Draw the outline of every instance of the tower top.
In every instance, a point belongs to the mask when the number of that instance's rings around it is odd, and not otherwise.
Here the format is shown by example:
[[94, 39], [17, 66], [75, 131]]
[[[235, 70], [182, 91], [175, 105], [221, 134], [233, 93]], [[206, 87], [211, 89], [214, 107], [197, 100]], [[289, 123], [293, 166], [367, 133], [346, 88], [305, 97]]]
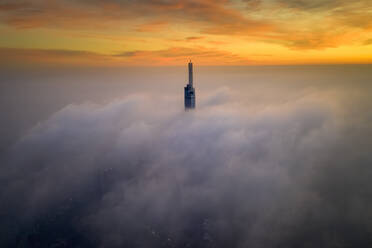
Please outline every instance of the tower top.
[[193, 65], [191, 61], [191, 58], [190, 61], [188, 65], [189, 79], [189, 84], [191, 88], [193, 85]]

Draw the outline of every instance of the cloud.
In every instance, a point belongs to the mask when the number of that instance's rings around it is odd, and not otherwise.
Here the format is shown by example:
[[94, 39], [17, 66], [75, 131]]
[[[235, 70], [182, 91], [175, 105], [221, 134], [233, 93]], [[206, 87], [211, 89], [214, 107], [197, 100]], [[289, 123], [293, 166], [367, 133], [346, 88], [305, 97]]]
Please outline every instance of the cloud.
[[200, 36], [189, 36], [191, 37], [187, 37], [186, 40], [188, 41], [192, 41], [204, 39], [206, 37]]
[[115, 54], [108, 55], [95, 53], [86, 51], [70, 50], [57, 50], [35, 49], [26, 49], [0, 48], [0, 52], [1, 56], [0, 63], [5, 66], [36, 65], [76, 65], [81, 66], [85, 65], [96, 66], [118, 66], [153, 65], [162, 65], [166, 64], [173, 65], [180, 65], [185, 63], [188, 59], [193, 58], [201, 65], [219, 64], [223, 65], [244, 63], [249, 64], [255, 62], [232, 53], [204, 47], [172, 47], [168, 49], [151, 51], [152, 50], [141, 50], [127, 51]]
[[343, 29], [338, 29], [330, 31], [326, 31], [326, 29], [320, 29], [312, 33], [306, 32], [300, 32], [290, 35], [286, 34], [282, 34], [287, 38], [275, 38], [270, 42], [281, 44], [290, 48], [294, 50], [322, 49], [329, 48], [333, 48], [337, 47], [341, 44], [346, 44], [352, 42], [354, 34], [348, 32]]
[[348, 3], [348, 1], [340, 0], [342, 1], [332, 0], [312, 0], [314, 1], [308, 0], [278, 0], [278, 1], [281, 5], [286, 6], [290, 8], [294, 8], [304, 10], [326, 10], [333, 9], [337, 7], [341, 6], [346, 3]]
[[[317, 247], [340, 243], [351, 246], [367, 247], [371, 241], [369, 216], [370, 210], [370, 164], [369, 138], [359, 136], [360, 129], [353, 118], [346, 121], [344, 115], [339, 119], [331, 107], [317, 100], [309, 102], [306, 96], [291, 103], [264, 107], [253, 114], [236, 102], [236, 92], [223, 88], [212, 93], [198, 104], [196, 111], [186, 112], [179, 108], [173, 98], [164, 101], [157, 95], [136, 95], [102, 105], [87, 103], [67, 106], [33, 128], [12, 147], [1, 169], [1, 211], [8, 214], [1, 217], [2, 227], [18, 223], [7, 236], [2, 236], [2, 243], [10, 246], [16, 242], [39, 242], [43, 245], [130, 247], [209, 247], [275, 247], [279, 246], [290, 247], [305, 245]], [[358, 124], [366, 124], [367, 119], [358, 119]], [[370, 125], [363, 133], [371, 131]], [[18, 233], [19, 238], [10, 233]]]
[[254, 62], [254, 61], [246, 59], [234, 53], [228, 52], [222, 50], [210, 49], [206, 47], [196, 46], [198, 47], [171, 47], [167, 49], [151, 51], [141, 50], [125, 52], [121, 54], [115, 55], [120, 57], [122, 56], [131, 58], [130, 63], [145, 63], [146, 61], [150, 61], [154, 64], [184, 64], [184, 62], [191, 58], [195, 59], [198, 63], [203, 65], [214, 64], [239, 64], [243, 63], [246, 64], [250, 64]]
[[0, 63], [4, 66], [19, 66], [42, 65], [97, 65], [101, 65], [110, 64], [110, 56], [108, 56], [87, 51], [69, 50], [38, 49], [26, 49], [4, 48], [0, 48], [0, 52], [1, 56]]
[[137, 26], [135, 30], [139, 32], [155, 32], [160, 30], [164, 30], [169, 24], [168, 22], [160, 21], [153, 21], [155, 22], [145, 23], [147, 24], [142, 24], [138, 26]]
[[258, 10], [261, 6], [262, 2], [262, 0], [242, 0], [246, 5], [247, 9], [250, 11], [254, 10]]
[[[92, 41], [109, 56], [113, 53], [119, 53], [122, 46], [129, 49], [141, 51], [154, 50], [172, 50], [175, 42], [188, 42], [187, 46], [193, 41], [203, 46], [209, 50], [214, 50], [218, 45], [218, 50], [227, 53], [232, 53], [236, 47], [242, 47], [246, 43], [262, 44], [275, 53], [275, 44], [281, 46], [283, 51], [294, 50], [315, 50], [347, 46], [357, 50], [357, 46], [365, 40], [371, 30], [372, 24], [370, 0], [347, 1], [325, 0], [327, 1], [293, 0], [288, 1], [280, 0], [244, 0], [240, 1], [222, 0], [217, 1], [207, 0], [196, 1], [196, 0], [159, 1], [147, 0], [134, 1], [126, 0], [92, 1], [80, 0], [76, 1], [66, 0], [59, 1], [29, 0], [22, 1], [3, 1], [0, 5], [0, 22], [10, 30], [25, 34], [31, 30], [44, 33], [48, 36], [73, 39], [65, 46], [67, 51], [70, 44], [79, 44]], [[40, 47], [45, 42], [35, 42], [36, 49]], [[206, 37], [202, 39], [190, 39], [186, 37]], [[111, 51], [108, 47], [115, 47], [116, 51]], [[90, 35], [84, 35], [83, 32], [94, 33]], [[160, 60], [168, 65], [167, 59]], [[327, 61], [334, 61], [338, 58], [331, 58]], [[360, 49], [357, 56], [362, 57]], [[308, 55], [308, 59], [312, 61], [312, 56]], [[242, 63], [246, 65], [247, 57]], [[93, 53], [95, 48], [90, 47]], [[264, 62], [272, 63], [272, 60]], [[224, 44], [234, 44], [228, 46]], [[295, 61], [297, 57], [291, 60]]]
[[327, 15], [330, 19], [338, 22], [338, 25], [345, 25], [363, 28], [370, 28], [372, 20], [369, 14], [371, 10], [370, 2], [367, 0], [350, 1], [342, 0], [317, 0], [313, 1], [307, 0], [278, 0], [278, 3], [283, 7], [294, 9], [315, 14], [318, 13], [329, 13]]
[[26, 9], [30, 7], [32, 5], [22, 2], [24, 3], [20, 2], [16, 3], [12, 2], [7, 2], [3, 3], [0, 3], [0, 11], [14, 11]]
[[369, 40], [365, 40], [363, 44], [366, 45], [371, 45], [372, 43], [372, 39], [367, 39]]
[[8, 24], [20, 28], [49, 27], [59, 28], [57, 27], [80, 28], [78, 27], [90, 28], [101, 28], [119, 25], [123, 21], [127, 21], [135, 19], [142, 19], [149, 20], [148, 24], [145, 23], [143, 28], [139, 27], [139, 31], [148, 31], [148, 29], [159, 28], [159, 23], [164, 23], [172, 21], [181, 22], [189, 22], [209, 26], [211, 25], [230, 24], [238, 22], [246, 23], [246, 25], [255, 24], [261, 24], [258, 22], [253, 22], [236, 10], [228, 7], [228, 1], [213, 1], [209, 0], [197, 1], [184, 0], [176, 1], [111, 1], [65, 1], [51, 3], [46, 1], [25, 1], [23, 4], [7, 2], [0, 6], [0, 10], [3, 14], [3, 21]]

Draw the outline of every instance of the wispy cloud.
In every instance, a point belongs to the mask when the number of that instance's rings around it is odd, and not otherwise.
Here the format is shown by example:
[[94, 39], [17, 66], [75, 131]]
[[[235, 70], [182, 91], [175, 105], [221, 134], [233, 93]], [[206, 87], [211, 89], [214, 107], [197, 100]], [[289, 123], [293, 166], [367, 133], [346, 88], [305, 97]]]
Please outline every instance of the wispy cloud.
[[367, 39], [369, 40], [365, 40], [363, 43], [363, 45], [372, 45], [372, 39]]
[[192, 41], [204, 39], [204, 37], [202, 36], [189, 36], [191, 37], [187, 37], [186, 40], [188, 41]]
[[155, 32], [166, 29], [166, 28], [169, 24], [168, 22], [164, 21], [152, 21], [147, 23], [138, 25], [135, 29], [135, 31], [142, 32]]
[[107, 55], [85, 51], [61, 50], [33, 49], [0, 48], [0, 64], [5, 65], [18, 65], [20, 62], [26, 65], [31, 65], [36, 62], [41, 64], [48, 65], [70, 64], [85, 65], [83, 64], [98, 66], [133, 65], [183, 65], [190, 58], [195, 58], [198, 64], [203, 65], [218, 65], [241, 64], [250, 64], [254, 62], [238, 55], [221, 50], [215, 50], [202, 47], [195, 48], [179, 47], [172, 47], [168, 49], [158, 50], [142, 50], [126, 51], [119, 53]]

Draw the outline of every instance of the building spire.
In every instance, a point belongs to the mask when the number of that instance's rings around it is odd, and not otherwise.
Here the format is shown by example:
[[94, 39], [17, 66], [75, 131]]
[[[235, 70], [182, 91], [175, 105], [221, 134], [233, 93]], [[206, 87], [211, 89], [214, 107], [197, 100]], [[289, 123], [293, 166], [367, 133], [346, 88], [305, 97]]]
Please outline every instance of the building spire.
[[189, 79], [189, 83], [188, 83], [192, 88], [193, 84], [193, 65], [191, 61], [191, 58], [190, 61], [188, 65]]

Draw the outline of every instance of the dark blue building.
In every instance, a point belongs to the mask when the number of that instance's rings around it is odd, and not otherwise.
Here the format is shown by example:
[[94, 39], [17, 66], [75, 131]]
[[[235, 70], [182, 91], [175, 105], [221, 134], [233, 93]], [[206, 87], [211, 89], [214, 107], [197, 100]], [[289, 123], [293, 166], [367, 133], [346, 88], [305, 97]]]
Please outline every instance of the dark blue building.
[[185, 100], [184, 98], [185, 109], [194, 109], [195, 107], [195, 90], [193, 87], [193, 65], [191, 61], [191, 59], [189, 63], [188, 63], [189, 81], [185, 88], [184, 87], [184, 92]]

